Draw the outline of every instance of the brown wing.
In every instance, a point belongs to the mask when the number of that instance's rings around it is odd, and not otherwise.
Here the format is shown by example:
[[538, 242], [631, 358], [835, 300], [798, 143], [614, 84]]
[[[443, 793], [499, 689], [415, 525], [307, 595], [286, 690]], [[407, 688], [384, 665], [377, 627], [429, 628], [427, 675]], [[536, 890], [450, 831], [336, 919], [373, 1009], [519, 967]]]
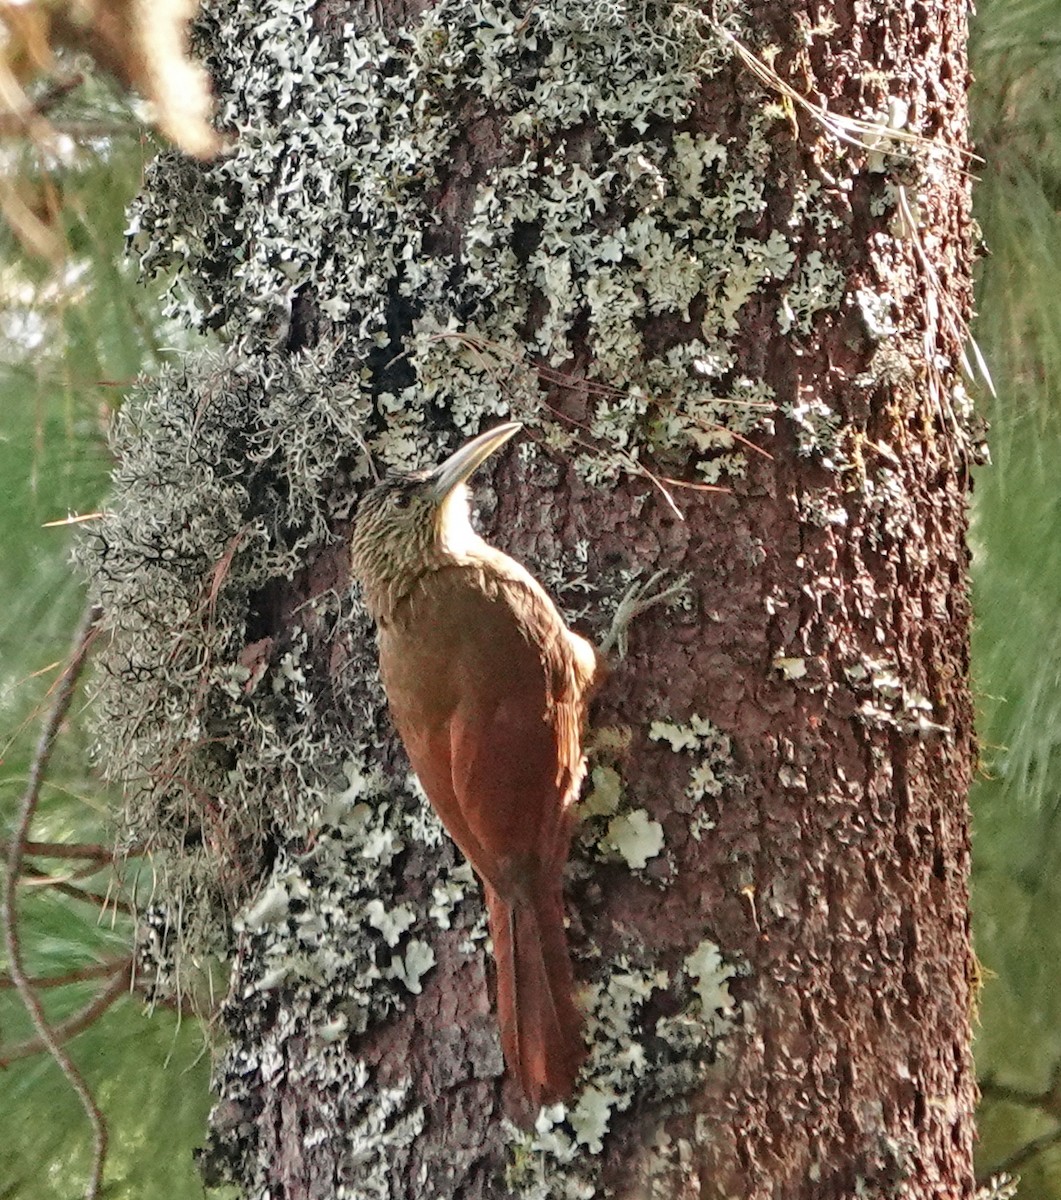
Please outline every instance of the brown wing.
[[542, 867], [553, 868], [566, 855], [571, 805], [582, 771], [580, 736], [583, 706], [570, 638], [545, 594], [522, 579], [490, 576], [468, 567], [452, 567], [432, 574], [411, 600], [402, 620], [381, 633], [381, 665], [394, 719], [421, 783], [452, 836], [480, 874], [503, 896], [515, 897], [534, 884]]

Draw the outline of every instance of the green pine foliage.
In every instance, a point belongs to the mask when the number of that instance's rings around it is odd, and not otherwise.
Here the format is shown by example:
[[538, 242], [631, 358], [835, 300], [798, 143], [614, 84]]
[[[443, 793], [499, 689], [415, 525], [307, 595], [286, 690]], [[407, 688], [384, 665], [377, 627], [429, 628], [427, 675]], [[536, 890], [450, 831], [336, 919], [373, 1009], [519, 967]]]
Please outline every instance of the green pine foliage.
[[[992, 467], [977, 474], [973, 534], [976, 627], [974, 649], [983, 763], [974, 794], [974, 895], [977, 951], [986, 975], [975, 1054], [983, 1084], [981, 1166], [986, 1176], [1031, 1141], [1061, 1130], [1061, 1096], [1049, 1097], [1061, 1067], [1061, 607], [1061, 221], [1061, 0], [983, 0], [976, 19], [973, 46], [973, 134], [980, 157], [975, 205], [987, 252], [980, 269], [975, 334], [992, 370], [999, 397], [980, 397], [991, 424]], [[1057, 1143], [1014, 1163], [1022, 1175], [1021, 1197], [1061, 1197], [1061, 1135]]]
[[[0, 814], [0, 838], [5, 840], [18, 807], [44, 713], [85, 602], [81, 582], [69, 571], [70, 526], [45, 527], [45, 523], [92, 512], [103, 502], [111, 463], [105, 432], [109, 416], [136, 375], [156, 368], [165, 331], [155, 297], [140, 286], [122, 263], [124, 208], [140, 181], [145, 159], [154, 153], [126, 112], [90, 85], [64, 114], [52, 114], [60, 129], [69, 121], [106, 132], [46, 162], [28, 146], [16, 165], [29, 195], [49, 193], [58, 203], [56, 226], [68, 250], [50, 263], [34, 259], [0, 222]], [[191, 1156], [207, 1119], [209, 1066], [199, 1023], [163, 1008], [149, 1016], [139, 995], [123, 995], [68, 1046], [106, 1115], [111, 1141], [103, 1194], [113, 1198], [202, 1197], [202, 1187]], [[50, 1057], [37, 1053], [0, 1072], [0, 1196], [28, 1200], [67, 1200], [82, 1193], [91, 1167], [92, 1133], [76, 1096]], [[54, 976], [130, 954], [131, 921], [123, 914], [29, 884], [20, 888], [21, 937], [26, 965], [32, 974]], [[81, 696], [76, 697], [57, 743], [31, 836], [37, 840], [106, 843], [113, 839], [108, 815], [113, 802], [91, 770]], [[40, 991], [53, 1023], [77, 1012], [92, 1001], [108, 981], [97, 979]], [[13, 989], [0, 987], [0, 1054], [34, 1033]], [[115, 884], [110, 869], [71, 881], [84, 862], [34, 859], [33, 864], [90, 892], [104, 893]], [[128, 874], [139, 874], [141, 892], [150, 892], [148, 865], [133, 863]], [[0, 951], [0, 978], [8, 969]]]

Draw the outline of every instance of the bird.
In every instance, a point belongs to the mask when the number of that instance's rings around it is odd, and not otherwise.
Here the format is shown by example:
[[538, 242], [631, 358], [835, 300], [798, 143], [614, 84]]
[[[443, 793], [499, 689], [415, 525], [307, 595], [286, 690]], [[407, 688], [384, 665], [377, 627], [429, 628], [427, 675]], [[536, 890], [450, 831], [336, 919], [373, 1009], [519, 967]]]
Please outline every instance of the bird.
[[482, 883], [496, 967], [497, 1015], [504, 1060], [527, 1100], [536, 1107], [569, 1099], [586, 1052], [565, 925], [563, 878], [575, 821], [575, 808], [585, 770], [583, 743], [589, 705], [606, 672], [606, 654], [569, 628], [553, 600], [523, 565], [483, 539], [471, 526], [468, 481], [473, 472], [521, 429], [521, 422], [505, 422], [468, 441], [436, 467], [388, 477], [365, 493], [355, 512], [350, 541], [350, 566], [377, 630], [380, 673], [392, 718], [421, 784], [442, 823]]

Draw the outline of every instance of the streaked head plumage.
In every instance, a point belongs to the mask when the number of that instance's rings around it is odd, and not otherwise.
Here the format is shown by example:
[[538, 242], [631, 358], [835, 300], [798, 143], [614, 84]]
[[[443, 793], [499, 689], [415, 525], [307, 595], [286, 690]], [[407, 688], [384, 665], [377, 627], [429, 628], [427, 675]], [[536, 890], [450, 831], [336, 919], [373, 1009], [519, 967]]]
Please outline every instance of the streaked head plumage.
[[361, 581], [368, 606], [376, 618], [424, 573], [461, 554], [480, 540], [471, 527], [467, 480], [477, 467], [521, 428], [519, 422], [503, 424], [467, 442], [438, 466], [386, 478], [363, 495], [354, 516], [350, 547], [352, 574]]

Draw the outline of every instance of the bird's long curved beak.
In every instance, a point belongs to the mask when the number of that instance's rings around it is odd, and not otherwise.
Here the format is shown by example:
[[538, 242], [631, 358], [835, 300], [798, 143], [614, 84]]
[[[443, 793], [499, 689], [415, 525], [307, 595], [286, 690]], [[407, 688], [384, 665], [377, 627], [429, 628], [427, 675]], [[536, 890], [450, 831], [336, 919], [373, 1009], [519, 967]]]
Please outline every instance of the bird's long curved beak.
[[504, 444], [522, 428], [521, 422], [507, 422], [483, 433], [463, 445], [433, 471], [429, 480], [430, 492], [434, 499], [441, 504], [456, 486], [466, 481], [481, 463]]

